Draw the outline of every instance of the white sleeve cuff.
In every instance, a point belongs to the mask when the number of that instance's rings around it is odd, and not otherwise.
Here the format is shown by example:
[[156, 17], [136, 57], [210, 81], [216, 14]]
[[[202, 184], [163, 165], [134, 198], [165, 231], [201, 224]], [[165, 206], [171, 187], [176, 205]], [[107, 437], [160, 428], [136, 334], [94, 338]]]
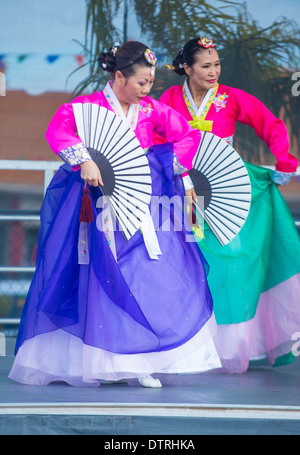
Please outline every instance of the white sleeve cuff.
[[194, 185], [189, 175], [182, 177], [184, 185], [185, 191], [187, 191], [195, 187], [194, 186]]

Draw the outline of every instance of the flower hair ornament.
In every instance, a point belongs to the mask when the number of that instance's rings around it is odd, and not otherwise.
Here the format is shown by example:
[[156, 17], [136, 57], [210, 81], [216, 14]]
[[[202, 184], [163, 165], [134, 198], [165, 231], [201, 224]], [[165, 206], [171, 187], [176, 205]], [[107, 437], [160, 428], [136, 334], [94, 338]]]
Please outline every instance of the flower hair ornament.
[[209, 54], [212, 54], [213, 52], [211, 48], [215, 48], [216, 47], [213, 42], [213, 40], [206, 38], [200, 37], [199, 41], [198, 39], [198, 44], [202, 47], [206, 49], [209, 49]]
[[154, 53], [154, 52], [147, 48], [144, 53], [144, 57], [147, 62], [152, 65], [151, 71], [151, 75], [155, 74], [154, 73], [154, 68], [157, 62], [157, 59]]
[[120, 46], [120, 43], [119, 42], [115, 42], [112, 48], [111, 49], [113, 56], [115, 57], [118, 50]]

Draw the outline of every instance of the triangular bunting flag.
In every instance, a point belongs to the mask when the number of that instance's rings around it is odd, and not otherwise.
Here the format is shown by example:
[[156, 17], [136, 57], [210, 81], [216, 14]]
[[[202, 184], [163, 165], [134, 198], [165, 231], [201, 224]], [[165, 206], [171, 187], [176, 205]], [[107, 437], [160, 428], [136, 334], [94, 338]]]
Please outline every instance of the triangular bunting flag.
[[25, 59], [29, 57], [29, 54], [22, 54], [24, 55], [19, 55], [17, 60], [18, 60], [19, 63], [23, 62]]
[[79, 66], [82, 66], [84, 62], [84, 56], [82, 55], [77, 55], [75, 56], [76, 60], [77, 61]]
[[59, 57], [59, 55], [47, 55], [46, 58], [47, 61], [51, 64], [55, 62]]

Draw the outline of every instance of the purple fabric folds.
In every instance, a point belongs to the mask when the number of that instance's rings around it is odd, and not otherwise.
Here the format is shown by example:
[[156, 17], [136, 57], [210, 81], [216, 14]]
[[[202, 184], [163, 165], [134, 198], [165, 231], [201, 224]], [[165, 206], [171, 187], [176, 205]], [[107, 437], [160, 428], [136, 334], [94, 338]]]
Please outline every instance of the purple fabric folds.
[[[94, 202], [94, 222], [88, 225], [90, 245], [90, 262], [86, 265], [78, 265], [78, 247], [79, 217], [83, 184], [79, 171], [73, 172], [67, 165], [63, 165], [53, 179], [47, 191], [41, 211], [41, 225], [38, 242], [37, 268], [24, 306], [16, 347], [16, 352], [26, 339], [60, 328], [80, 338], [86, 344], [119, 354], [132, 354], [170, 350], [184, 344], [199, 332], [212, 315], [212, 299], [206, 280], [207, 264], [196, 243], [186, 242], [186, 236], [191, 234], [186, 226], [180, 204], [172, 206], [171, 215], [167, 205], [154, 206], [153, 211], [160, 210], [160, 216], [156, 218], [157, 236], [162, 253], [159, 260], [151, 260], [145, 247], [142, 234], [138, 231], [127, 243], [120, 231], [115, 233], [117, 256], [115, 260], [103, 232], [97, 228], [96, 220], [101, 210], [96, 208], [96, 202], [101, 195], [100, 189], [92, 187], [91, 192]], [[154, 196], [178, 197], [182, 202], [184, 193], [181, 177], [173, 177], [173, 147], [170, 143], [152, 147], [147, 155], [151, 170]], [[168, 217], [170, 230], [161, 229]], [[175, 230], [174, 225], [180, 220], [182, 230]]]

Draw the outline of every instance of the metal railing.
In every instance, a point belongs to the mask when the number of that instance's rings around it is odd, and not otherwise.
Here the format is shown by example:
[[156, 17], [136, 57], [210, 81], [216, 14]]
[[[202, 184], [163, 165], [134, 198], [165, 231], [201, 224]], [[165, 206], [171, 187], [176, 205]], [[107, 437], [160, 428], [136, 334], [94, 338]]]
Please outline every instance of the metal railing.
[[[33, 171], [44, 171], [44, 195], [52, 179], [54, 174], [63, 163], [59, 161], [26, 161], [4, 160], [0, 160], [0, 170], [10, 170]], [[40, 217], [37, 215], [32, 215], [6, 214], [4, 215], [0, 215], [0, 221], [40, 221]], [[0, 267], [0, 273], [34, 273], [36, 267], [23, 267]], [[0, 325], [19, 325], [20, 320], [16, 318], [0, 318]], [[296, 226], [300, 229], [300, 221], [296, 221]], [[300, 167], [299, 167], [296, 175], [300, 177]], [[274, 169], [274, 167], [268, 166], [263, 166], [270, 169]]]
[[23, 160], [0, 160], [0, 170], [11, 170], [34, 171], [44, 171], [44, 194], [55, 172], [62, 165], [62, 161], [37, 161]]
[[[0, 160], [0, 170], [27, 171], [38, 171], [44, 173], [43, 180], [43, 188], [45, 193], [55, 173], [62, 164], [62, 161], [38, 161], [4, 160]], [[40, 216], [31, 214], [0, 214], [0, 221], [27, 221], [40, 222]], [[33, 274], [35, 270], [35, 267], [0, 267], [0, 273], [28, 273]], [[0, 325], [18, 325], [21, 320], [17, 318], [0, 318]]]

